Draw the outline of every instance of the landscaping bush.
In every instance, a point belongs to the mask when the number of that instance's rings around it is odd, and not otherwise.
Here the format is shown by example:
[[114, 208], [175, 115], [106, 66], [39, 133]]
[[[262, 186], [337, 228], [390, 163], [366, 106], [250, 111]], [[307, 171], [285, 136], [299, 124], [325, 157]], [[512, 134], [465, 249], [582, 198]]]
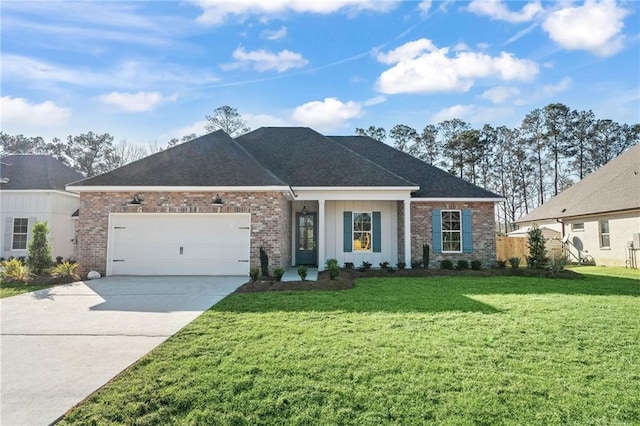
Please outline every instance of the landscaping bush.
[[386, 261], [379, 263], [380, 268], [384, 270], [388, 269], [390, 265], [391, 264], [387, 261]]
[[507, 264], [507, 261], [505, 260], [496, 260], [495, 267], [498, 269], [505, 269]]
[[458, 260], [456, 264], [456, 265], [455, 269], [460, 270], [465, 270], [469, 269], [469, 262], [466, 260]]
[[411, 265], [412, 269], [416, 269], [421, 267], [422, 265], [422, 261], [415, 259], [411, 261]]
[[251, 278], [252, 281], [255, 282], [257, 281], [260, 274], [260, 269], [256, 267], [252, 267], [254, 268], [251, 268], [249, 274]]
[[429, 265], [430, 251], [430, 247], [428, 243], [423, 244], [422, 264], [425, 269], [428, 269]]
[[2, 269], [2, 276], [3, 280], [9, 281], [22, 282], [27, 282], [31, 279], [32, 275], [29, 270], [29, 268], [25, 265], [19, 259], [15, 258], [12, 258], [1, 263]]
[[371, 267], [371, 263], [364, 261], [363, 261], [361, 265], [358, 269], [359, 271], [364, 272], [368, 271]]
[[516, 269], [520, 268], [519, 267], [520, 262], [520, 258], [518, 257], [512, 257], [508, 259], [509, 265], [510, 263], [511, 268]]
[[52, 264], [51, 249], [47, 236], [49, 232], [49, 228], [46, 221], [36, 222], [32, 229], [32, 238], [28, 246], [28, 255], [27, 264], [32, 272], [37, 275], [41, 274], [46, 270], [50, 268]]
[[60, 264], [64, 263], [63, 260], [64, 258], [61, 256], [57, 256], [56, 259], [56, 264], [60, 265]]
[[78, 267], [77, 263], [64, 262], [56, 265], [52, 270], [52, 274], [56, 277], [72, 277], [76, 276], [76, 272]]
[[558, 273], [564, 269], [568, 261], [566, 257], [562, 257], [558, 258], [554, 258], [549, 261], [547, 265], [547, 269], [554, 275]]
[[285, 271], [284, 270], [283, 268], [276, 268], [275, 270], [274, 268], [273, 274], [276, 281], [276, 282], [280, 282], [281, 281]]
[[337, 259], [329, 259], [326, 261], [326, 265], [330, 279], [333, 280], [339, 276], [340, 270]]
[[301, 265], [297, 267], [297, 272], [300, 277], [302, 281], [306, 280], [307, 272], [307, 268], [305, 265]]
[[406, 263], [404, 262], [398, 262], [397, 264], [397, 268], [400, 270], [404, 270], [406, 267]]
[[351, 262], [345, 262], [344, 265], [345, 269], [354, 269], [354, 264]]
[[268, 260], [268, 256], [264, 248], [260, 246], [260, 264], [261, 272], [263, 276], [269, 276], [269, 270], [268, 266], [269, 262]]
[[474, 270], [481, 270], [482, 268], [482, 262], [479, 260], [472, 260], [471, 263], [471, 269]]
[[528, 241], [529, 255], [527, 258], [527, 263], [529, 268], [544, 269], [547, 260], [546, 256], [547, 254], [545, 244], [545, 240], [540, 229], [537, 225], [534, 225], [528, 233]]
[[454, 269], [454, 267], [453, 262], [449, 259], [445, 259], [440, 262], [440, 269], [450, 270]]

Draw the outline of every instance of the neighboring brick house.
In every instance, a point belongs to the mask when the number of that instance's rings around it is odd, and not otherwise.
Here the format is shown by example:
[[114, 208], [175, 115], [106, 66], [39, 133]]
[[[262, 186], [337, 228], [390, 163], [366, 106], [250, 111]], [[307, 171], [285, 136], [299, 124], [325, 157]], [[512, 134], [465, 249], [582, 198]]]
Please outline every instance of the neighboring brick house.
[[326, 137], [309, 128], [261, 128], [233, 139], [221, 131], [206, 135], [109, 172], [74, 184], [67, 189], [80, 193], [79, 238], [79, 261], [83, 272], [93, 269], [105, 274], [245, 275], [251, 267], [260, 265], [260, 248], [265, 248], [271, 268], [301, 265], [318, 265], [321, 270], [329, 257], [358, 265], [367, 260], [375, 266], [382, 262], [411, 264], [412, 259], [421, 259], [423, 243], [431, 246], [433, 264], [444, 258], [478, 260], [488, 265], [495, 260], [494, 225], [494, 204], [500, 197], [373, 139], [366, 137]]

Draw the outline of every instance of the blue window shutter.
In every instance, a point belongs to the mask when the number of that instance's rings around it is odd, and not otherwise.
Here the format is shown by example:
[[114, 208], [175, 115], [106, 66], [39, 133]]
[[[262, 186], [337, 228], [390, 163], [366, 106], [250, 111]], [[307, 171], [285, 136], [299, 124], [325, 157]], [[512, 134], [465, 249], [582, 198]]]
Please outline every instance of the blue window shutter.
[[343, 216], [343, 248], [344, 252], [352, 252], [352, 241], [353, 237], [352, 230], [352, 211], [344, 211]]
[[372, 214], [372, 224], [373, 252], [380, 253], [381, 251], [381, 212], [375, 212], [375, 210]]
[[432, 249], [433, 253], [442, 253], [442, 224], [441, 209], [432, 209]]
[[472, 213], [470, 209], [462, 210], [462, 241], [463, 253], [472, 253], [473, 249], [472, 236]]

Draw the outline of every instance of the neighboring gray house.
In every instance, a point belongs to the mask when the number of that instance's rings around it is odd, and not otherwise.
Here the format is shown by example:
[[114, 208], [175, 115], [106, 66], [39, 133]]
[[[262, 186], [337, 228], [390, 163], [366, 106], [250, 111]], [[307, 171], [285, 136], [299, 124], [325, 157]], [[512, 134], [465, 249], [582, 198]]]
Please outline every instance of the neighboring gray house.
[[20, 154], [18, 155], [8, 155], [0, 159], [0, 204], [1, 208], [0, 227], [0, 234], [3, 238], [1, 257], [27, 257], [27, 244], [31, 237], [31, 230], [36, 221], [47, 221], [50, 228], [50, 241], [52, 248], [52, 256], [74, 257], [75, 226], [78, 219], [72, 219], [72, 215], [79, 207], [79, 195], [68, 191], [64, 187], [70, 183], [84, 178], [83, 175], [52, 157], [45, 155], [34, 155]]
[[[615, 266], [632, 266], [640, 261], [640, 243], [634, 238], [640, 238], [640, 145], [636, 145], [627, 151], [517, 221], [520, 226], [529, 226], [533, 224], [559, 223], [563, 224], [562, 237], [571, 261], [577, 261], [588, 256], [592, 257], [597, 264]], [[629, 247], [630, 243], [634, 244], [634, 250]]]
[[79, 262], [84, 272], [94, 269], [107, 274], [246, 275], [251, 266], [259, 266], [259, 250], [265, 248], [271, 268], [299, 265], [318, 265], [321, 270], [329, 258], [358, 265], [367, 260], [376, 268], [380, 262], [405, 262], [409, 268], [412, 260], [422, 258], [422, 244], [430, 244], [433, 264], [444, 258], [480, 260], [488, 265], [495, 261], [494, 204], [500, 197], [373, 139], [366, 137], [328, 137], [308, 128], [261, 128], [233, 139], [221, 131], [206, 135], [109, 172], [68, 186], [68, 190], [80, 193], [79, 238]]

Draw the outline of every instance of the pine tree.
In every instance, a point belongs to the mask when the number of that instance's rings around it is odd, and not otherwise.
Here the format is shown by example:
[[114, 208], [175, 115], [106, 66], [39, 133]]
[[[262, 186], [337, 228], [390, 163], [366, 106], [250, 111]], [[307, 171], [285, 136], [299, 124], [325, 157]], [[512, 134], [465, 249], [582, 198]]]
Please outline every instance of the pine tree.
[[527, 263], [529, 268], [544, 269], [547, 260], [546, 255], [547, 254], [545, 245], [545, 241], [541, 229], [535, 224], [528, 232], [528, 241], [529, 255], [527, 258]]

